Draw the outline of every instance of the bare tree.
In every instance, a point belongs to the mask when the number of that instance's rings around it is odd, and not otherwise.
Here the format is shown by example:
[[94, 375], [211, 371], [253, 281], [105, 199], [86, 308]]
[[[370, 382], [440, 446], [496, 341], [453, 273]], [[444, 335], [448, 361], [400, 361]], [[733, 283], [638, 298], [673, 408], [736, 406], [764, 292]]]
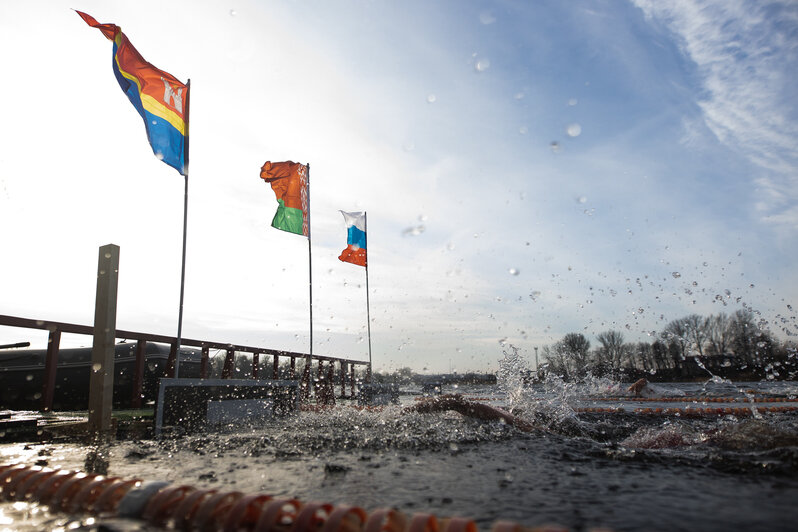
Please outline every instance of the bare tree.
[[[631, 366], [639, 368], [645, 371], [649, 371], [658, 369], [653, 355], [652, 345], [646, 342], [639, 342], [634, 346], [632, 356], [629, 357], [630, 363]], [[639, 363], [637, 365], [634, 360], [636, 358]]]
[[601, 345], [597, 351], [599, 361], [604, 363], [609, 368], [611, 372], [616, 373], [622, 366], [625, 359], [628, 358], [629, 352], [628, 346], [624, 342], [624, 337], [621, 332], [609, 330], [601, 333], [597, 336], [597, 340]]
[[573, 376], [580, 377], [584, 376], [587, 372], [590, 348], [590, 343], [585, 336], [580, 333], [569, 333], [559, 342], [564, 350], [566, 356], [570, 359], [573, 372]]
[[695, 349], [699, 356], [703, 357], [704, 353], [704, 345], [707, 339], [707, 319], [697, 314], [691, 314], [683, 319], [687, 334], [687, 338], [689, 342]]
[[730, 325], [732, 349], [735, 355], [736, 361], [738, 365], [746, 365], [753, 366], [756, 362], [757, 341], [756, 336], [759, 331], [752, 311], [740, 309], [736, 311], [732, 316]]
[[679, 369], [683, 369], [683, 361], [685, 360], [688, 342], [687, 336], [688, 332], [684, 317], [670, 322], [665, 328], [661, 336], [667, 342], [668, 348], [668, 352], [674, 364], [674, 368]]
[[652, 344], [652, 355], [657, 370], [663, 369], [667, 369], [671, 367], [668, 362], [668, 352], [666, 344], [658, 340]]
[[710, 347], [714, 354], [720, 356], [726, 355], [731, 345], [733, 336], [732, 321], [727, 314], [722, 312], [717, 315], [710, 316], [706, 321], [706, 331]]
[[565, 379], [569, 378], [570, 372], [564, 350], [559, 342], [552, 347], [547, 345], [542, 348], [542, 356], [548, 361], [548, 371]]

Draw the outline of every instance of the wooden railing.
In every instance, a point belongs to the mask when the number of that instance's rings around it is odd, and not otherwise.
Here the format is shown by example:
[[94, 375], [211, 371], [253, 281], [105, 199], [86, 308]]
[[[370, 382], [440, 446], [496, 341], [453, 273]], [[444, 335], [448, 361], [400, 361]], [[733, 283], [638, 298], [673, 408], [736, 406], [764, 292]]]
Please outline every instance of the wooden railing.
[[[337, 357], [324, 356], [228, 343], [181, 338], [180, 347], [193, 347], [200, 348], [202, 352], [200, 371], [201, 378], [207, 378], [209, 373], [209, 349], [226, 350], [226, 357], [222, 372], [222, 380], [232, 377], [236, 353], [252, 353], [252, 379], [258, 379], [259, 355], [271, 356], [273, 360], [273, 376], [278, 374], [280, 357], [290, 357], [291, 376], [296, 379], [295, 367], [297, 358], [305, 359], [308, 367], [315, 359], [319, 364], [326, 362], [332, 365], [339, 363], [341, 374], [341, 395], [345, 395], [347, 381], [354, 396], [355, 374], [355, 365], [368, 366], [368, 362]], [[94, 336], [94, 327], [53, 321], [17, 317], [0, 314], [0, 326], [5, 326], [49, 331], [49, 335], [45, 360], [41, 410], [48, 411], [52, 409], [55, 387], [58, 355], [62, 333]], [[178, 347], [176, 337], [116, 329], [116, 339], [136, 340], [134, 383], [131, 402], [133, 408], [141, 408], [146, 343], [151, 342], [167, 344], [171, 346], [166, 366], [164, 377], [174, 377]]]

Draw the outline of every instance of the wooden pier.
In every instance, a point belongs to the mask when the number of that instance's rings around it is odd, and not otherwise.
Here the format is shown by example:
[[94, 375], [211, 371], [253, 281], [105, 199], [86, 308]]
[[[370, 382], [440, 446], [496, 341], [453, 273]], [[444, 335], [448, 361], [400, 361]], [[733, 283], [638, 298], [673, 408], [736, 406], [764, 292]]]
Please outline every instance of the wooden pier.
[[[224, 350], [226, 354], [221, 379], [232, 379], [236, 353], [252, 353], [251, 379], [258, 380], [258, 368], [261, 355], [272, 357], [274, 375], [278, 374], [280, 358], [290, 358], [291, 379], [298, 379], [295, 369], [297, 358], [306, 360], [307, 373], [314, 362], [318, 363], [319, 374], [322, 374], [322, 364], [329, 363], [322, 377], [327, 378], [330, 369], [339, 366], [341, 396], [345, 398], [347, 384], [350, 389], [350, 396], [355, 396], [355, 366], [359, 365], [368, 366], [369, 362], [343, 358], [317, 355], [221, 342], [181, 338], [179, 347], [192, 347], [201, 349], [202, 354], [200, 372], [200, 378], [205, 379], [209, 377], [209, 353], [211, 349]], [[55, 391], [57, 364], [62, 333], [94, 336], [94, 327], [76, 324], [11, 316], [0, 314], [0, 326], [14, 327], [23, 329], [44, 330], [49, 332], [40, 407], [41, 412], [48, 412], [52, 410]], [[178, 342], [176, 337], [116, 329], [115, 338], [135, 341], [135, 363], [134, 384], [131, 399], [132, 408], [142, 408], [142, 389], [144, 377], [146, 346], [148, 342], [167, 344], [171, 347], [163, 377], [170, 378], [174, 377], [178, 351]]]

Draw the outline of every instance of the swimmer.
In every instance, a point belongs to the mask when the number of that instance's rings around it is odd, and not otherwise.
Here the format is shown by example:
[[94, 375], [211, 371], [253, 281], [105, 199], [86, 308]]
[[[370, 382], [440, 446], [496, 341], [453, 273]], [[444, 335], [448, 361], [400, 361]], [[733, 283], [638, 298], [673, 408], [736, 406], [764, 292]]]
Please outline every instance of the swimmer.
[[635, 397], [641, 397], [643, 391], [647, 388], [648, 382], [645, 378], [641, 378], [630, 386], [628, 389], [629, 392], [633, 393]]
[[485, 404], [468, 400], [457, 394], [447, 394], [425, 400], [404, 409], [403, 412], [413, 412], [426, 413], [452, 410], [466, 416], [481, 420], [500, 420], [525, 432], [531, 432], [535, 428], [529, 423], [510, 413], [498, 408]]

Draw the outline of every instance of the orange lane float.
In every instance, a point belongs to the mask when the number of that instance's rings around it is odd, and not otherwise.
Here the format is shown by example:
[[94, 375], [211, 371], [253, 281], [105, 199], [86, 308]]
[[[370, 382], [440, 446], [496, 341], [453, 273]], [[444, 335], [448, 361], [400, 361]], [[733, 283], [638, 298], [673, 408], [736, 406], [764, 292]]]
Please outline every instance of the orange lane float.
[[[628, 411], [634, 414], [647, 415], [683, 416], [690, 417], [734, 415], [739, 417], [750, 416], [754, 414], [753, 410], [755, 409], [757, 413], [775, 413], [798, 412], [798, 406], [743, 407], [733, 407], [717, 408], [707, 407], [705, 408], [699, 407], [688, 406], [684, 408], [635, 408]], [[624, 408], [620, 407], [614, 408], [586, 407], [574, 409], [578, 413], [623, 413], [628, 412]]]
[[681, 397], [677, 396], [657, 397], [612, 396], [614, 397], [586, 397], [582, 400], [611, 402], [616, 401], [657, 402], [684, 402], [707, 403], [739, 402], [743, 403], [748, 402], [764, 403], [777, 402], [798, 402], [798, 398], [778, 397], [728, 397], [724, 396], [712, 397]]
[[[369, 513], [360, 507], [316, 502], [304, 503], [296, 499], [275, 498], [265, 494], [245, 494], [239, 491], [223, 492], [212, 489], [199, 489], [186, 485], [128, 479], [16, 464], [0, 465], [0, 501], [20, 501], [47, 505], [53, 510], [77, 514], [81, 512], [103, 518], [120, 517], [142, 521], [155, 527], [185, 530], [308, 532], [479, 532], [474, 520], [460, 517], [440, 518], [432, 514], [420, 513], [410, 517], [395, 509], [380, 508]], [[507, 521], [497, 521], [491, 528], [491, 532], [570, 532], [565, 528], [552, 524], [529, 528]]]

